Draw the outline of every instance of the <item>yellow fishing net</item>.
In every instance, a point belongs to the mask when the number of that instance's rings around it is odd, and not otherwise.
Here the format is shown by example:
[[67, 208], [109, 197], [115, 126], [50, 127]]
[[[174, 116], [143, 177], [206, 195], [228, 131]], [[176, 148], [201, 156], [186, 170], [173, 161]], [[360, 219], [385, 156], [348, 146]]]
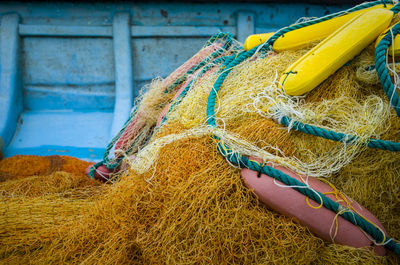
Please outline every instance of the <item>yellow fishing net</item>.
[[[400, 264], [400, 258], [390, 251], [385, 257], [376, 256], [370, 248], [359, 249], [326, 242], [315, 236], [294, 220], [268, 209], [243, 183], [239, 169], [230, 165], [218, 151], [211, 135], [217, 136], [239, 154], [255, 156], [284, 166], [303, 174], [326, 178], [340, 190], [364, 206], [380, 219], [391, 237], [400, 239], [400, 153], [366, 148], [362, 141], [372, 138], [400, 141], [400, 123], [371, 67], [373, 63], [373, 46], [369, 47], [353, 60], [304, 97], [289, 97], [282, 92], [277, 81], [285, 69], [311, 48], [312, 44], [305, 49], [278, 53], [271, 52], [263, 56], [257, 55], [236, 66], [227, 77], [217, 97], [216, 111], [217, 129], [206, 127], [206, 110], [208, 96], [223, 66], [204, 75], [195, 75], [185, 97], [179, 98], [179, 104], [172, 105], [164, 123], [156, 124], [162, 109], [174, 95], [162, 93], [166, 87], [162, 80], [156, 80], [143, 98], [140, 110], [152, 123], [143, 135], [152, 136], [136, 146], [136, 152], [129, 152], [113, 179], [120, 179], [112, 184], [94, 184], [63, 168], [49, 174], [46, 170], [52, 164], [47, 161], [44, 167], [27, 168], [8, 169], [6, 165], [15, 163], [10, 159], [1, 160], [0, 172], [5, 172], [0, 188], [0, 262], [8, 263], [160, 264]], [[349, 145], [290, 130], [275, 121], [283, 115], [289, 115], [305, 123], [360, 137], [359, 144]], [[133, 140], [146, 125], [131, 125], [137, 131], [126, 137]]]

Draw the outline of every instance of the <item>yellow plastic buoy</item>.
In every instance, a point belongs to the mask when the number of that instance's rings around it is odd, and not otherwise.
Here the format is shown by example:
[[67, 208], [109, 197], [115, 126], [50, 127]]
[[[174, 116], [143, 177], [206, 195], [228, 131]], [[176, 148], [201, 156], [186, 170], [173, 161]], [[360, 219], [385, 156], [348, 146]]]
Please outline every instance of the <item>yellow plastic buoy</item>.
[[287, 94], [294, 96], [302, 95], [312, 90], [342, 66], [357, 55], [378, 37], [380, 33], [388, 27], [394, 15], [392, 11], [385, 9], [375, 9], [362, 14], [354, 18], [329, 36], [303, 56], [286, 70], [280, 79], [280, 83]]
[[275, 32], [270, 32], [272, 33], [254, 34], [249, 36], [246, 38], [243, 48], [247, 51], [263, 43], [269, 39], [274, 33]]
[[[394, 39], [388, 49], [388, 52], [390, 56], [400, 56], [400, 35], [393, 36], [394, 38]], [[375, 46], [376, 47], [380, 41], [393, 27], [394, 26], [392, 26], [384, 32], [378, 37], [376, 41]], [[398, 24], [397, 22], [396, 25]]]
[[[372, 10], [379, 9], [389, 9], [393, 7], [393, 5], [377, 5], [372, 7], [353, 12], [342, 16], [333, 18], [313, 25], [307, 26], [303, 28], [297, 29], [287, 33], [280, 37], [274, 42], [273, 47], [273, 51], [280, 52], [285, 50], [294, 49], [298, 49], [306, 46], [308, 43], [324, 39], [353, 18]], [[247, 38], [244, 44], [244, 49], [247, 51], [263, 43], [269, 39], [274, 33], [275, 32], [270, 33], [258, 34], [251, 35]]]

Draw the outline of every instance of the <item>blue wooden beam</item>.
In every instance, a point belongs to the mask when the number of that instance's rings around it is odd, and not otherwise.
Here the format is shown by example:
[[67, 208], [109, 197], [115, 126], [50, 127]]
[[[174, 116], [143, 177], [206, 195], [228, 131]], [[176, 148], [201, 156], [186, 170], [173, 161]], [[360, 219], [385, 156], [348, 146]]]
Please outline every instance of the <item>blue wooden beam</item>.
[[113, 20], [113, 40], [115, 72], [115, 99], [114, 114], [111, 131], [111, 137], [117, 134], [117, 133], [122, 127], [125, 122], [128, 118], [133, 104], [133, 99], [137, 96], [137, 92], [133, 90], [133, 67], [131, 43], [130, 21], [130, 17], [129, 13], [115, 13]]
[[19, 16], [18, 14], [8, 14], [1, 17], [0, 50], [0, 149], [4, 152], [5, 147], [9, 144], [16, 130], [18, 118], [22, 110], [22, 90], [21, 73], [19, 65], [20, 47], [20, 39], [18, 34]]
[[221, 27], [217, 26], [132, 26], [131, 29], [132, 37], [175, 37], [173, 38], [180, 37], [206, 37], [208, 38], [216, 33], [221, 32], [229, 32], [235, 35], [236, 31], [236, 28], [231, 26], [225, 26]]
[[237, 27], [236, 36], [238, 41], [244, 43], [245, 39], [250, 35], [255, 33], [255, 17], [254, 13], [245, 11], [240, 11], [239, 13], [238, 11], [237, 22]]
[[[113, 28], [110, 26], [77, 26], [55, 25], [31, 25], [21, 24], [19, 27], [19, 34], [24, 37], [30, 37], [32, 36], [37, 37], [41, 36], [56, 37], [106, 37], [110, 38], [113, 37]], [[217, 26], [131, 26], [131, 36], [136, 38], [147, 37], [209, 37], [215, 33], [224, 31], [229, 32], [235, 35], [236, 31], [236, 27], [230, 26], [225, 26], [221, 27]]]
[[112, 26], [79, 26], [57, 25], [31, 25], [21, 24], [19, 27], [19, 34], [22, 36], [45, 36], [76, 37], [112, 37]]

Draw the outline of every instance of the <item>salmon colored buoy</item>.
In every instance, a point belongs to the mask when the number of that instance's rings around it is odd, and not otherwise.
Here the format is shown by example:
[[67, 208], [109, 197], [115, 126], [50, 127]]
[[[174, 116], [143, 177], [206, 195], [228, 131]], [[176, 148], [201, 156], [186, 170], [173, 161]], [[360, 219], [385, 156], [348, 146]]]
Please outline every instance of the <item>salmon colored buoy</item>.
[[[307, 226], [314, 234], [327, 241], [350, 246], [357, 248], [369, 246], [373, 246], [375, 244], [371, 240], [359, 227], [354, 225], [339, 215], [310, 199], [301, 193], [269, 176], [249, 169], [242, 169], [241, 174], [247, 187], [253, 190], [260, 200], [272, 209], [289, 217], [293, 218], [303, 225]], [[353, 207], [357, 213], [376, 225], [386, 234], [386, 232], [379, 220], [373, 214], [353, 200], [341, 194], [345, 200], [351, 204], [349, 205], [339, 198], [335, 196], [335, 191], [333, 187], [312, 177], [306, 177], [298, 175], [294, 172], [281, 166], [267, 165], [281, 171], [289, 176], [309, 185], [313, 189], [321, 193], [345, 207], [349, 208]], [[376, 245], [373, 251], [378, 255], [385, 255], [386, 251], [383, 246]], [[259, 163], [259, 159], [249, 158]]]
[[[109, 180], [110, 176], [113, 172], [114, 171], [108, 170], [104, 165], [100, 165], [94, 172], [94, 179], [99, 180], [105, 182], [108, 180]], [[93, 163], [92, 165], [88, 166], [85, 171], [85, 174], [89, 176], [89, 172], [94, 165]]]

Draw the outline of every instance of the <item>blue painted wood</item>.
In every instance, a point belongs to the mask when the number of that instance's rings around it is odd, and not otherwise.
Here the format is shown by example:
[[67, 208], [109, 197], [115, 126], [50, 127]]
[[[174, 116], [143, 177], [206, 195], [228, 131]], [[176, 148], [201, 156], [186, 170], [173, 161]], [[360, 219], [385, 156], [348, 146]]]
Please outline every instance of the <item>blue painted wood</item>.
[[130, 17], [129, 13], [117, 13], [114, 15], [113, 26], [113, 38], [114, 50], [115, 72], [115, 95], [114, 116], [111, 130], [110, 139], [117, 134], [129, 117], [133, 103], [133, 99], [138, 95], [133, 90], [133, 70], [131, 42], [130, 25]]
[[74, 38], [24, 37], [22, 41], [22, 58], [24, 93], [24, 109], [31, 110], [60, 109], [58, 110], [71, 109], [79, 110], [86, 109], [103, 109], [112, 110], [114, 107], [114, 100], [115, 94], [114, 85], [115, 81], [114, 66], [113, 43], [111, 38], [92, 38], [88, 37]]
[[26, 85], [24, 89], [24, 105], [26, 110], [59, 110], [63, 109], [86, 110], [113, 110], [115, 103], [114, 83], [109, 84], [97, 85], [98, 84], [83, 86], [54, 86]]
[[7, 147], [14, 134], [17, 125], [17, 120], [22, 110], [22, 103], [21, 82], [19, 62], [20, 54], [20, 39], [18, 34], [19, 16], [16, 14], [9, 14], [3, 16], [1, 20], [0, 49], [0, 129], [0, 149], [3, 153], [6, 146]]
[[[134, 80], [144, 83], [149, 82], [154, 78], [160, 76], [165, 77], [184, 62], [196, 53], [205, 43], [210, 37], [192, 37], [190, 38], [186, 37], [181, 39], [171, 38], [132, 38], [132, 47], [134, 70]], [[136, 87], [137, 89], [141, 87]]]
[[53, 36], [66, 37], [112, 37], [112, 27], [108, 26], [81, 26], [47, 25], [20, 25], [19, 30], [19, 34], [22, 36], [29, 36], [33, 37], [34, 36], [38, 37], [39, 36], [50, 36], [55, 37]]
[[64, 155], [78, 157], [85, 160], [92, 161], [99, 161], [105, 152], [105, 148], [83, 147], [70, 146], [48, 145], [42, 145], [44, 146], [39, 146], [23, 148], [18, 148], [16, 149], [12, 148], [8, 148], [5, 156], [8, 157], [16, 155], [37, 155], [41, 156], [58, 155]]
[[232, 34], [236, 34], [236, 28], [232, 26], [174, 26], [169, 25], [165, 26], [131, 26], [131, 37], [153, 37], [151, 38], [158, 37], [175, 37], [173, 38], [182, 37], [209, 37], [217, 32], [231, 32]]
[[44, 150], [42, 146], [58, 146], [52, 149], [51, 153], [54, 154], [55, 150], [60, 154], [67, 154], [81, 158], [91, 160], [99, 160], [101, 155], [97, 156], [100, 152], [91, 153], [89, 149], [98, 150], [105, 150], [104, 143], [108, 143], [113, 116], [113, 112], [89, 111], [74, 111], [70, 110], [46, 111], [25, 111], [21, 114], [20, 121], [20, 125], [10, 145], [5, 149], [4, 156], [6, 157], [17, 154], [37, 154], [35, 150]]
[[22, 61], [24, 85], [46, 85], [50, 87], [67, 86], [79, 88], [79, 86], [104, 85], [111, 84], [115, 82], [113, 44], [112, 39], [106, 38], [75, 38], [25, 37], [22, 41], [22, 53], [23, 51]]
[[[68, 26], [36, 25], [20, 25], [19, 30], [20, 36], [39, 37], [111, 37], [113, 36], [111, 26]], [[131, 37], [191, 37], [195, 36], [202, 37], [208, 37], [216, 32], [226, 31], [236, 35], [236, 28], [231, 26], [195, 26], [197, 27], [189, 26], [131, 26]]]
[[242, 11], [238, 13], [237, 20], [237, 29], [236, 36], [238, 41], [244, 43], [244, 42], [249, 35], [255, 34], [255, 16], [253, 12], [250, 12]]

